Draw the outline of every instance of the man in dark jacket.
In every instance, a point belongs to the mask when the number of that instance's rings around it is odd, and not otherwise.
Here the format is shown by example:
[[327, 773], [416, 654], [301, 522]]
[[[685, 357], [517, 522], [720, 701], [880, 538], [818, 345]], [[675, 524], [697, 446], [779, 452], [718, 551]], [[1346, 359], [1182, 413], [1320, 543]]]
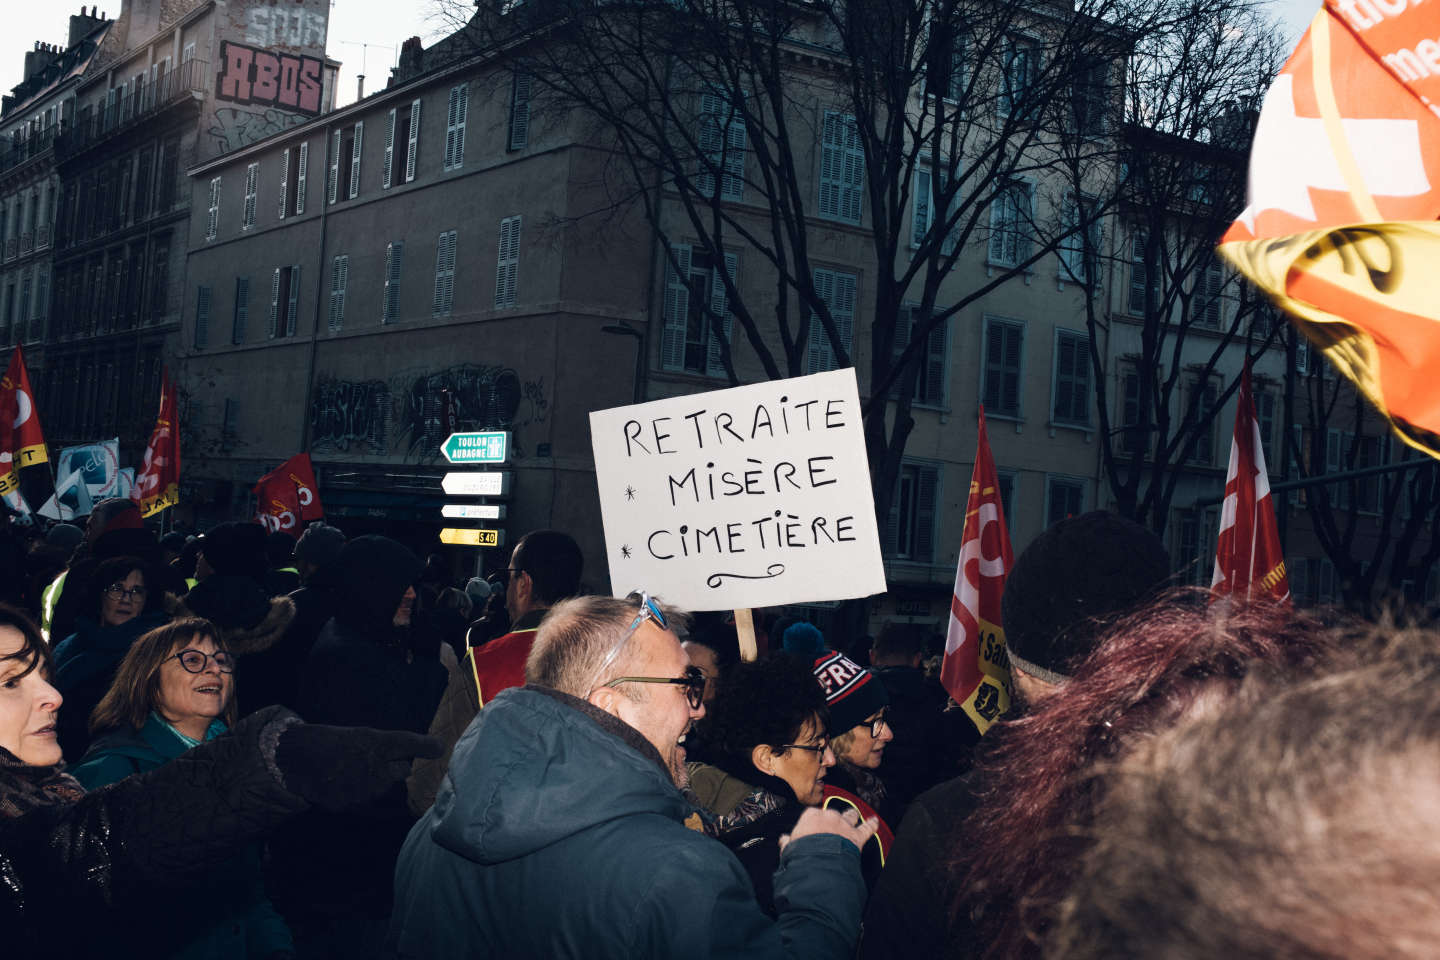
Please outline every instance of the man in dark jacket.
[[[1018, 709], [1057, 687], [1100, 644], [1104, 622], [1150, 599], [1169, 578], [1169, 558], [1161, 542], [1146, 528], [1107, 512], [1095, 511], [1054, 524], [1024, 550], [1008, 577], [1001, 607]], [[905, 812], [888, 862], [867, 906], [861, 954], [866, 960], [930, 957], [968, 958], [983, 955], [986, 944], [976, 942], [967, 914], [955, 910], [964, 868], [964, 823], [975, 809], [985, 770], [983, 761], [970, 771], [920, 794]]]
[[779, 920], [763, 916], [743, 868], [730, 852], [698, 830], [701, 819], [680, 791], [686, 782], [684, 736], [702, 712], [703, 676], [692, 672], [678, 638], [663, 625], [674, 612], [613, 598], [585, 597], [558, 604], [542, 625], [527, 664], [525, 688], [506, 690], [489, 703], [461, 740], [438, 801], [410, 833], [396, 868], [397, 893], [391, 939], [401, 957], [608, 958], [839, 958], [853, 955], [864, 891], [857, 849], [875, 830], [832, 811], [806, 810], [784, 847], [774, 882]]
[[552, 604], [578, 593], [584, 560], [577, 543], [567, 534], [552, 530], [540, 530], [524, 535], [513, 550], [506, 578], [506, 606], [511, 626], [509, 633], [467, 650], [457, 667], [451, 668], [443, 696], [428, 732], [443, 742], [446, 750], [439, 760], [418, 762], [407, 786], [411, 811], [419, 816], [433, 803], [455, 743], [483, 705], [503, 690], [523, 684], [525, 665], [538, 627]]
[[[381, 536], [362, 536], [346, 542], [337, 561], [341, 580], [335, 616], [324, 626], [302, 671], [298, 710], [307, 720], [345, 726], [368, 726], [422, 733], [428, 728], [445, 685], [446, 672], [438, 659], [439, 639], [411, 626], [421, 561], [402, 544]], [[413, 819], [405, 808], [404, 790], [398, 789], [366, 815], [301, 818], [272, 847], [271, 894], [293, 932], [301, 956], [361, 958], [377, 956], [388, 920], [395, 859]]]

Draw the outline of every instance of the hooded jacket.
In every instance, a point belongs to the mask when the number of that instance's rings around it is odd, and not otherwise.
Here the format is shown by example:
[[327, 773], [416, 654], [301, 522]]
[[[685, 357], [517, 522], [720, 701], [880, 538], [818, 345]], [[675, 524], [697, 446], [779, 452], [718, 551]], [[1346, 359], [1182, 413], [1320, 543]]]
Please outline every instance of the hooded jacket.
[[242, 717], [262, 707], [283, 702], [274, 692], [277, 686], [282, 688], [288, 677], [275, 675], [293, 668], [288, 664], [277, 664], [272, 652], [281, 641], [295, 614], [294, 603], [287, 597], [271, 597], [259, 583], [248, 576], [216, 573], [199, 582], [187, 595], [170, 605], [175, 618], [197, 616], [210, 620], [220, 630], [218, 639], [238, 660], [237, 670], [243, 681], [237, 684], [237, 709]]
[[845, 838], [829, 835], [806, 836], [787, 845], [774, 878], [778, 922], [762, 914], [743, 868], [725, 847], [698, 830], [699, 816], [672, 781], [655, 749], [634, 729], [579, 699], [540, 687], [505, 690], [489, 703], [457, 745], [449, 773], [435, 804], [410, 832], [397, 865], [392, 941], [401, 957], [608, 958], [836, 958], [853, 956], [864, 893], [856, 847]]

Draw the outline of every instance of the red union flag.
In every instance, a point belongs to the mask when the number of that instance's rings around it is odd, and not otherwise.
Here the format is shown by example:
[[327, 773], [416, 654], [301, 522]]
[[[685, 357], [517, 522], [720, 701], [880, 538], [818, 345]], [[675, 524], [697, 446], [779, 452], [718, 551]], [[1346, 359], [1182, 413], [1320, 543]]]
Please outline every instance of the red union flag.
[[143, 464], [137, 475], [131, 497], [139, 503], [142, 516], [149, 517], [179, 503], [178, 482], [180, 474], [180, 443], [177, 406], [175, 388], [166, 370], [163, 375], [160, 405], [156, 423], [145, 452]]
[[959, 703], [982, 733], [1008, 709], [1010, 680], [1001, 615], [1001, 601], [1006, 577], [1014, 561], [982, 407], [979, 414], [977, 447], [951, 607], [941, 681], [952, 698]]
[[48, 462], [49, 457], [38, 415], [33, 402], [34, 395], [30, 385], [21, 347], [16, 346], [10, 359], [8, 368], [0, 384], [0, 495], [9, 496], [19, 490], [19, 468]]
[[1248, 364], [1242, 374], [1218, 538], [1212, 592], [1217, 599], [1226, 596], [1243, 600], [1267, 598], [1288, 602], [1290, 594], [1251, 390]]
[[292, 457], [275, 470], [260, 478], [254, 490], [257, 501], [257, 520], [269, 529], [289, 532], [301, 528], [310, 521], [323, 519], [324, 513], [319, 497], [312, 464], [309, 455], [301, 453]]
[[1263, 101], [1250, 158], [1248, 204], [1221, 240], [1220, 252], [1295, 317], [1297, 326], [1413, 446], [1440, 456], [1440, 288], [1431, 265], [1440, 259], [1440, 46], [1440, 5], [1362, 0], [1331, 0], [1318, 13]]

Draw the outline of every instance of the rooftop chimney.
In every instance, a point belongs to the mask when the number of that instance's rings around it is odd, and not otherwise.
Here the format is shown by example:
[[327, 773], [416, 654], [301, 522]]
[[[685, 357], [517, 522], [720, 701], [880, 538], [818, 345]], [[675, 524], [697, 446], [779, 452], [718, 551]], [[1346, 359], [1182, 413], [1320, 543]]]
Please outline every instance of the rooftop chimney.
[[364, 92], [364, 86], [365, 74], [357, 74], [357, 100], [363, 100], [365, 95]]
[[25, 52], [23, 78], [26, 82], [42, 71], [57, 59], [57, 54], [47, 45], [36, 41], [32, 50]]
[[70, 16], [67, 43], [67, 47], [73, 47], [105, 21], [95, 15], [95, 7], [91, 6], [89, 14], [83, 6], [79, 14]]

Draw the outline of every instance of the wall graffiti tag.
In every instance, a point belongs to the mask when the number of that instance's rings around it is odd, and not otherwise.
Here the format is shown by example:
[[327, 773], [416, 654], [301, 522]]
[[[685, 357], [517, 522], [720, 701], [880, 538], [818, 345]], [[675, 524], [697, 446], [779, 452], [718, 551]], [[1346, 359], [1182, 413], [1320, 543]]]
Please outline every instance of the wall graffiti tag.
[[[465, 364], [430, 372], [400, 374], [387, 381], [345, 381], [331, 378], [319, 380], [312, 406], [312, 450], [356, 451], [397, 457], [417, 462], [430, 462], [439, 458], [439, 448], [449, 431], [514, 430], [545, 421], [549, 409], [543, 380], [523, 381], [511, 367]], [[525, 455], [521, 436], [511, 439], [516, 457]]]
[[313, 57], [274, 53], [267, 50], [226, 41], [221, 43], [221, 69], [217, 76], [216, 99], [244, 104], [257, 104], [281, 107], [311, 116], [319, 114], [321, 105], [323, 61]]
[[324, 13], [297, 8], [289, 10], [278, 7], [252, 5], [246, 9], [246, 42], [258, 47], [287, 46], [297, 48], [312, 48], [322, 51], [326, 45], [328, 20]]
[[383, 381], [346, 381], [323, 379], [317, 382], [311, 413], [312, 448], [382, 454], [387, 452], [387, 426], [391, 412], [390, 389]]
[[218, 153], [234, 150], [252, 143], [304, 121], [302, 117], [272, 108], [257, 109], [237, 108], [220, 108], [215, 111], [213, 123], [208, 131]]

